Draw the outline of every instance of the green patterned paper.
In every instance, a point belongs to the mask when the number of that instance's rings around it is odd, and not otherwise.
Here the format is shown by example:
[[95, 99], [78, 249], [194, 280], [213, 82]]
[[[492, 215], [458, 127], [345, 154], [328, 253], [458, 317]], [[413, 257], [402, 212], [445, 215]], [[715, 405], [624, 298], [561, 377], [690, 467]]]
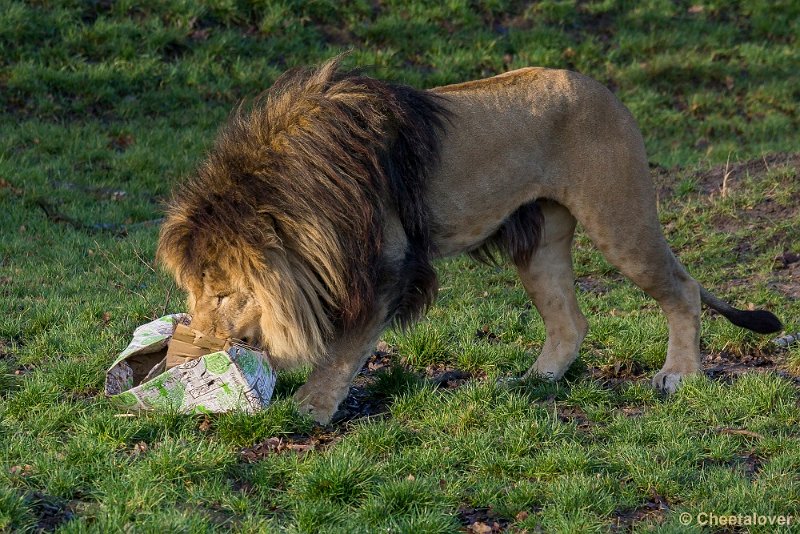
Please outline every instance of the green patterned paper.
[[134, 356], [154, 353], [166, 347], [178, 322], [188, 324], [190, 319], [187, 314], [177, 314], [163, 317], [136, 329], [131, 343], [119, 356], [108, 370], [105, 391], [117, 405], [129, 411], [146, 410], [168, 410], [186, 413], [215, 413], [239, 410], [251, 413], [268, 406], [275, 384], [275, 375], [265, 353], [244, 346], [233, 346], [226, 351], [219, 351], [185, 363], [156, 376], [147, 382], [135, 385], [133, 368], [128, 362]]

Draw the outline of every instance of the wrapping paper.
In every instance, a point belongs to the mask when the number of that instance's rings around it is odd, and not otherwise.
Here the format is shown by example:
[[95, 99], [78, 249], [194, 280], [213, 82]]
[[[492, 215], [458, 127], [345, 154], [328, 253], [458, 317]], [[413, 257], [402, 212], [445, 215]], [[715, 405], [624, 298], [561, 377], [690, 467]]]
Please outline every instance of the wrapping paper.
[[147, 410], [166, 410], [184, 413], [219, 413], [237, 410], [252, 413], [262, 409], [269, 404], [275, 386], [276, 376], [269, 362], [267, 353], [250, 347], [234, 344], [227, 349], [211, 353], [166, 370], [166, 354], [169, 342], [178, 323], [189, 325], [189, 314], [174, 314], [165, 316], [137, 328], [130, 343], [109, 368], [106, 375], [105, 392], [119, 406], [130, 411]]

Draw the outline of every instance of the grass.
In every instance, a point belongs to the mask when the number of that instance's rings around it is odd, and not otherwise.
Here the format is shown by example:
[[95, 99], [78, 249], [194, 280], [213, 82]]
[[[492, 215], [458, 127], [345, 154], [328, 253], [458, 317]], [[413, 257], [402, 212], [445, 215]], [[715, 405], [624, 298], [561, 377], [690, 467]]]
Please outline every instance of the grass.
[[[509, 2], [244, 2], [225, 0], [202, 2], [5, 2], [0, 10], [0, 517], [0, 530], [118, 531], [213, 531], [451, 532], [479, 523], [520, 531], [682, 530], [680, 513], [790, 515], [800, 509], [800, 412], [796, 384], [788, 374], [750, 372], [692, 379], [671, 399], [659, 398], [647, 384], [666, 351], [666, 324], [655, 303], [615, 273], [581, 233], [575, 244], [580, 304], [592, 325], [579, 360], [563, 382], [497, 386], [494, 379], [523, 373], [543, 343], [544, 329], [511, 269], [482, 267], [462, 257], [438, 263], [442, 291], [427, 319], [407, 333], [386, 332], [394, 364], [369, 378], [363, 394], [385, 404], [388, 416], [359, 419], [321, 430], [299, 415], [289, 396], [305, 379], [302, 371], [281, 376], [274, 404], [261, 414], [190, 417], [164, 413], [122, 418], [101, 395], [104, 372], [137, 325], [159, 314], [183, 310], [182, 296], [152, 264], [158, 220], [171, 185], [192, 170], [234, 103], [263, 89], [285, 68], [319, 61], [349, 47], [348, 65], [370, 65], [375, 75], [423, 87], [461, 81], [528, 65], [574, 68], [611, 87], [634, 114], [645, 135], [656, 179], [662, 186], [661, 217], [672, 247], [699, 280], [742, 307], [752, 302], [778, 312], [790, 332], [800, 331], [797, 279], [773, 260], [785, 250], [800, 252], [797, 161], [768, 156], [800, 147], [798, 75], [800, 10], [795, 2]], [[703, 351], [733, 361], [767, 360], [795, 374], [800, 366], [797, 346], [780, 355], [765, 339], [737, 329], [715, 315], [704, 314]], [[278, 435], [305, 444], [325, 434], [336, 437], [302, 454], [284, 450], [249, 461], [239, 452]], [[427, 375], [453, 368], [474, 376], [448, 387]], [[712, 178], [724, 174], [727, 161], [730, 179], [724, 195]]]

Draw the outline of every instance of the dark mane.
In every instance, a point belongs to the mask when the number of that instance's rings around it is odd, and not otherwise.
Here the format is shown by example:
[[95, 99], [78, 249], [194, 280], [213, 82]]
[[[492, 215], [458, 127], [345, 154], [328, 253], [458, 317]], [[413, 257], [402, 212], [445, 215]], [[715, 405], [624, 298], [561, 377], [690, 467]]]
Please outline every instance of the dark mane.
[[175, 190], [161, 234], [158, 255], [179, 281], [198, 280], [206, 266], [233, 254], [230, 262], [252, 271], [271, 266], [270, 258], [278, 258], [290, 268], [305, 299], [319, 300], [310, 304], [314, 310], [323, 309], [330, 327], [347, 330], [359, 327], [374, 310], [381, 280], [390, 271], [382, 264], [384, 241], [382, 223], [389, 209], [398, 214], [408, 240], [406, 264], [414, 268], [396, 270], [404, 278], [392, 283], [390, 318], [405, 322], [423, 311], [436, 295], [436, 276], [430, 264], [432, 250], [429, 213], [424, 200], [426, 182], [439, 157], [439, 140], [447, 115], [440, 96], [340, 70], [338, 57], [315, 69], [296, 69], [283, 74], [268, 91], [248, 106], [240, 106], [231, 117], [195, 177]]
[[476, 248], [468, 251], [468, 255], [477, 261], [490, 266], [500, 265], [499, 256], [507, 255], [516, 266], [523, 268], [527, 267], [539, 245], [544, 225], [544, 218], [540, 207], [537, 201], [532, 201], [521, 206], [506, 219], [497, 231]]

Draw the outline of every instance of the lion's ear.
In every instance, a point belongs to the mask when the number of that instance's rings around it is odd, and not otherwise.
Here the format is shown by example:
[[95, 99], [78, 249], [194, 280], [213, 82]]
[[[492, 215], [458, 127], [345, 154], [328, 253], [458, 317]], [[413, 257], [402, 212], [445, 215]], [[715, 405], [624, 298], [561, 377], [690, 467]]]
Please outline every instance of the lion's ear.
[[333, 330], [332, 324], [314, 287], [303, 281], [303, 275], [291, 269], [283, 254], [267, 254], [265, 264], [250, 271], [250, 287], [261, 309], [260, 324], [264, 341], [280, 367], [286, 367], [313, 363], [325, 355], [327, 342]]

